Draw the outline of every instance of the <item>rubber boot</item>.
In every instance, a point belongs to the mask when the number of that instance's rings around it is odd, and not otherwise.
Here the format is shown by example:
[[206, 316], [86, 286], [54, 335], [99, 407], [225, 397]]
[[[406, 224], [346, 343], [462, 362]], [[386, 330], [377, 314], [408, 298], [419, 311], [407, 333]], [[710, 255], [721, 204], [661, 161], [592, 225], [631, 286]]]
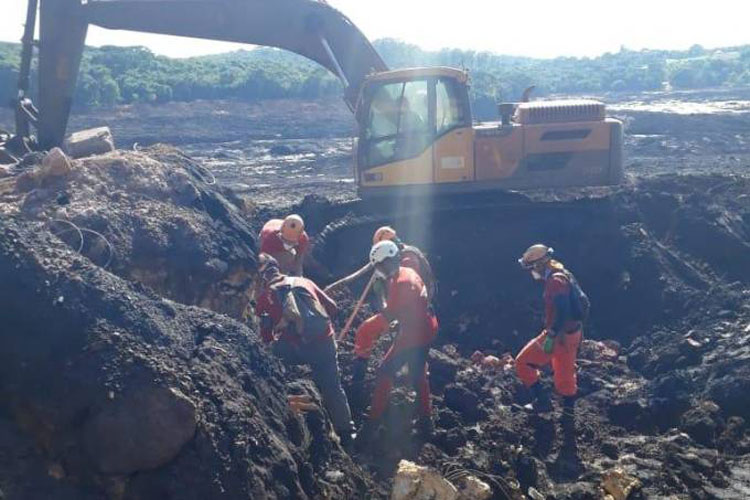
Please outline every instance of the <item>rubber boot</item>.
[[338, 433], [337, 432], [341, 445], [347, 453], [351, 454], [354, 450], [354, 445], [357, 434], [345, 431]]
[[368, 418], [364, 422], [356, 434], [354, 445], [355, 450], [359, 452], [363, 451], [371, 445], [375, 438], [380, 425], [380, 419], [372, 419]]
[[418, 418], [414, 426], [417, 437], [423, 440], [429, 440], [432, 436], [434, 432], [434, 423], [431, 415], [423, 415]]
[[545, 387], [543, 386], [541, 382], [537, 382], [528, 389], [532, 398], [532, 402], [531, 402], [533, 410], [537, 413], [546, 413], [552, 411], [552, 404], [549, 393]]
[[367, 359], [356, 357], [352, 363], [352, 383], [355, 385], [360, 385], [363, 383], [366, 373], [368, 360]]
[[575, 408], [576, 396], [565, 396], [562, 401], [562, 411], [561, 420], [563, 427], [570, 426], [574, 427], [575, 423]]

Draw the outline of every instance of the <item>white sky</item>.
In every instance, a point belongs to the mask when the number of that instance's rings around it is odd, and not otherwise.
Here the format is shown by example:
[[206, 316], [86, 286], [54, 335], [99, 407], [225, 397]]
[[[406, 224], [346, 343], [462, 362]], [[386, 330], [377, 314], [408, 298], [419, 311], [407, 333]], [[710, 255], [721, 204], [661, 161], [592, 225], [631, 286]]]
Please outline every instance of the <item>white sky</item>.
[[[330, 4], [342, 11], [372, 40], [387, 37], [396, 38], [431, 50], [445, 47], [491, 51], [495, 53], [538, 57], [575, 56], [596, 56], [606, 52], [616, 52], [622, 44], [631, 49], [685, 49], [696, 43], [709, 47], [750, 44], [750, 0], [734, 0], [689, 1], [683, 0], [514, 0], [462, 0], [458, 2], [438, 0], [328, 0]], [[158, 53], [178, 57], [230, 51], [241, 46], [234, 44], [107, 30], [91, 27], [87, 41], [89, 45], [144, 45]], [[0, 22], [0, 41], [17, 41], [21, 39], [26, 6], [26, 0], [3, 0]]]

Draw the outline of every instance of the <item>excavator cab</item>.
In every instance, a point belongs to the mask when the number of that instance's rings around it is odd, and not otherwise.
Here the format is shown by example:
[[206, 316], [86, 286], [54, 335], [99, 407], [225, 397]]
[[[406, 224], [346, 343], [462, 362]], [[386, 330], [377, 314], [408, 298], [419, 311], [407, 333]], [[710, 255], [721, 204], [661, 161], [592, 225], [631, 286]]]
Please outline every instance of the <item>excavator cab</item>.
[[496, 189], [528, 189], [617, 184], [622, 178], [622, 123], [606, 116], [604, 103], [588, 100], [541, 101], [499, 104], [500, 121], [473, 124], [468, 90], [469, 86], [468, 72], [454, 68], [436, 67], [406, 69], [372, 74], [364, 81], [356, 110], [359, 131], [355, 159], [355, 171], [361, 196], [432, 194], [448, 192], [473, 192]]
[[467, 155], [471, 154], [471, 112], [468, 93], [468, 74], [461, 70], [442, 67], [430, 68], [415, 68], [385, 72], [370, 76], [365, 82], [357, 108], [359, 131], [355, 159], [356, 168], [361, 191], [371, 187], [402, 185], [424, 185], [438, 182], [470, 180], [471, 174]]

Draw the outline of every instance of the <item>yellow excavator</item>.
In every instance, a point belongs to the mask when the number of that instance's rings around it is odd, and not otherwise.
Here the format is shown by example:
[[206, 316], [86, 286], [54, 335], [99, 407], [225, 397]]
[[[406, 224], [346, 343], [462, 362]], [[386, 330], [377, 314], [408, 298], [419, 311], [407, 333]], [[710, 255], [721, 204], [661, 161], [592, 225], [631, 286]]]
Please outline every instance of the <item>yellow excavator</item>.
[[[414, 68], [390, 70], [361, 31], [344, 15], [322, 0], [28, 0], [27, 21], [24, 35], [16, 114], [16, 135], [0, 137], [0, 161], [14, 161], [28, 150], [46, 150], [63, 142], [88, 26], [246, 43], [287, 49], [317, 62], [338, 76], [344, 87], [344, 100], [354, 113], [359, 128], [353, 171], [362, 196], [452, 192], [474, 192], [489, 189], [527, 189], [616, 184], [622, 179], [622, 123], [606, 116], [604, 104], [589, 100], [542, 101], [499, 104], [498, 122], [476, 124], [472, 118], [469, 96], [469, 74], [463, 70], [445, 67]], [[38, 47], [38, 108], [28, 98], [30, 71], [34, 47]], [[36, 14], [40, 16], [38, 41], [35, 36]]]

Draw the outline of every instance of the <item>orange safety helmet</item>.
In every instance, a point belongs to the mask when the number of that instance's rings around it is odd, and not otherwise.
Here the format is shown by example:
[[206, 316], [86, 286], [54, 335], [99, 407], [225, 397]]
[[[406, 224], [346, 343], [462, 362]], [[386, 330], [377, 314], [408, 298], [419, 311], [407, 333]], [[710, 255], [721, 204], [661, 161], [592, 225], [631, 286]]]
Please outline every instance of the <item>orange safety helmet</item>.
[[293, 214], [286, 217], [282, 223], [281, 232], [281, 238], [288, 243], [294, 244], [298, 243], [304, 231], [304, 222], [301, 216]]
[[396, 230], [389, 226], [383, 226], [376, 230], [373, 236], [373, 245], [383, 241], [390, 241], [394, 240], [397, 236]]

